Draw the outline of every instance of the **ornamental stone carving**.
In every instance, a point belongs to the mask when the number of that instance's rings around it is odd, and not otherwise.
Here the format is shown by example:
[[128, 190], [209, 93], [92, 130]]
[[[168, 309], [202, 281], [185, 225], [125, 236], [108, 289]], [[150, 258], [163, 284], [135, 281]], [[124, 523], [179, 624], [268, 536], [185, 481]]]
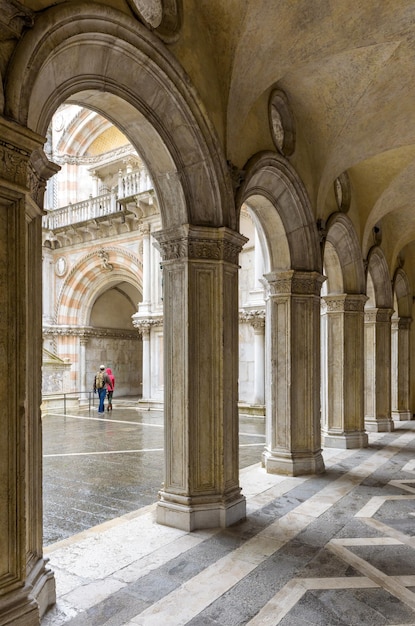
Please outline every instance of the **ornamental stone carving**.
[[79, 327], [63, 325], [44, 325], [42, 329], [43, 336], [51, 337], [60, 336], [64, 337], [69, 336], [79, 337], [83, 340], [87, 340], [89, 338], [101, 338], [124, 339], [130, 339], [137, 340], [138, 338], [136, 332], [122, 329], [100, 328], [77, 326]]
[[141, 335], [144, 335], [150, 332], [153, 327], [163, 327], [163, 320], [161, 317], [155, 318], [135, 318], [133, 315], [132, 320], [133, 326], [138, 330]]
[[268, 106], [269, 122], [271, 135], [275, 146], [282, 155], [287, 157], [293, 155], [295, 148], [295, 142], [296, 136], [294, 118], [289, 103], [288, 99], [285, 93], [278, 89], [276, 89], [271, 92]]
[[264, 276], [267, 281], [269, 296], [276, 296], [292, 294], [313, 295], [320, 296], [321, 286], [326, 278], [317, 272], [299, 272], [291, 270], [286, 272], [273, 272]]
[[393, 314], [393, 310], [388, 308], [374, 308], [365, 310], [365, 323], [386, 322], [390, 322], [392, 314]]
[[251, 311], [241, 310], [239, 316], [240, 322], [245, 323], [249, 323], [255, 330], [259, 331], [265, 329], [265, 310], [249, 310]]
[[6, 142], [0, 140], [0, 176], [10, 181], [26, 187], [28, 180], [28, 169], [29, 153], [14, 147]]
[[[234, 264], [238, 264], [239, 254], [243, 245], [247, 240], [246, 238], [225, 228], [213, 229], [208, 228], [188, 227], [184, 227], [173, 232], [167, 231], [162, 231], [153, 234], [160, 246], [162, 254], [163, 261], [169, 261], [177, 259], [193, 259], [223, 261]], [[180, 230], [188, 231], [181, 234]]]
[[151, 30], [157, 33], [164, 41], [169, 42], [173, 41], [177, 38], [181, 25], [182, 19], [181, 0], [127, 0], [130, 7], [135, 15]]
[[109, 263], [109, 254], [102, 247], [98, 252], [98, 254], [101, 259], [101, 265], [103, 269], [110, 271], [112, 271], [114, 268], [113, 264]]
[[336, 201], [339, 211], [347, 213], [350, 207], [351, 198], [350, 181], [347, 172], [343, 172], [339, 177], [335, 179], [334, 184], [334, 190]]
[[365, 303], [368, 299], [366, 295], [360, 294], [353, 295], [345, 294], [340, 295], [326, 296], [322, 297], [327, 307], [327, 312], [363, 312]]

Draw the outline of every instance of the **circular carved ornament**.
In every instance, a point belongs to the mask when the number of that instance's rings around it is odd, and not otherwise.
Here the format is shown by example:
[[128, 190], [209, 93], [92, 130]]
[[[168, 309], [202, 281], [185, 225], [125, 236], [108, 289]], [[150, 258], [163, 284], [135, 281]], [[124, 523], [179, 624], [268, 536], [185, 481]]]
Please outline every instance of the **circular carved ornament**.
[[349, 178], [346, 172], [343, 172], [339, 177], [335, 179], [334, 184], [334, 190], [336, 201], [339, 211], [340, 211], [346, 214], [350, 207], [351, 198], [350, 183]]
[[167, 43], [175, 41], [178, 36], [182, 21], [182, 0], [127, 0], [129, 5], [133, 12], [148, 28], [156, 33], [161, 39]]
[[55, 267], [55, 271], [57, 275], [58, 276], [62, 276], [66, 273], [67, 269], [67, 264], [66, 260], [62, 255], [56, 262]]
[[283, 91], [276, 89], [271, 92], [269, 100], [269, 122], [271, 135], [275, 146], [282, 155], [287, 157], [293, 155], [295, 148], [295, 127], [293, 115], [287, 97]]

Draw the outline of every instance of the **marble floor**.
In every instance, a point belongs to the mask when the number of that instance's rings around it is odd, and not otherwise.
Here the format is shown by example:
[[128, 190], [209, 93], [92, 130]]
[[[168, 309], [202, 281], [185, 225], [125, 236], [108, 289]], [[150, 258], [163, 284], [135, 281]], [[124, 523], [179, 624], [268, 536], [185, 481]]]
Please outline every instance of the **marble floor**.
[[[266, 625], [297, 626], [392, 626], [415, 625], [415, 421], [397, 423], [394, 433], [370, 433], [370, 446], [363, 450], [324, 449], [326, 472], [320, 476], [290, 478], [266, 474], [258, 462], [241, 468], [241, 485], [247, 500], [247, 520], [226, 529], [215, 529], [190, 533], [158, 525], [154, 522], [155, 504], [142, 503], [142, 507], [49, 545], [44, 549], [56, 576], [58, 603], [43, 617], [42, 626], [177, 626], [181, 625], [208, 626]], [[90, 452], [100, 445], [89, 442]], [[257, 441], [245, 448], [258, 449]]]

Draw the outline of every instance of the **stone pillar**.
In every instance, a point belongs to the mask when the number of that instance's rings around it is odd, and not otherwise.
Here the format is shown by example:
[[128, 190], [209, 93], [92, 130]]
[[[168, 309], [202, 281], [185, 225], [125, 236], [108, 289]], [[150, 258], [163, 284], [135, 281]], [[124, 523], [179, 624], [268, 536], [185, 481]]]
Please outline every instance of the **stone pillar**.
[[27, 626], [38, 624], [47, 607], [55, 601], [55, 588], [53, 576], [43, 557], [42, 524], [42, 445], [40, 407], [41, 401], [42, 327], [41, 211], [37, 202], [43, 195], [46, 179], [50, 174], [47, 170], [48, 160], [40, 156], [36, 161], [31, 154], [43, 144], [43, 139], [32, 132], [10, 121], [0, 118], [0, 366], [3, 377], [0, 393], [0, 519], [0, 625]]
[[391, 432], [394, 428], [391, 413], [391, 320], [392, 310], [385, 308], [373, 308], [365, 310], [365, 394], [365, 428], [371, 432]]
[[238, 397], [238, 255], [246, 239], [229, 229], [184, 225], [175, 229], [161, 231], [154, 234], [162, 249], [164, 286], [165, 456], [165, 483], [158, 497], [157, 522], [189, 531], [201, 528], [226, 527], [246, 517], [246, 503], [239, 486]]
[[254, 329], [254, 357], [255, 361], [254, 384], [254, 404], [259, 405], [265, 405], [265, 319], [258, 318], [254, 321], [250, 321]]
[[252, 405], [265, 405], [265, 310], [244, 310], [240, 312], [241, 320], [251, 325], [254, 331], [254, 393]]
[[80, 375], [79, 388], [82, 393], [80, 397], [82, 402], [88, 400], [86, 392], [91, 391], [91, 387], [88, 383], [87, 379], [86, 362], [86, 349], [88, 342], [88, 337], [82, 336], [80, 338], [79, 367], [79, 371]]
[[364, 382], [364, 305], [367, 300], [366, 295], [352, 294], [354, 295], [343, 294], [339, 295], [330, 295], [323, 298], [326, 310], [325, 315], [327, 342], [325, 358], [326, 381], [322, 392], [324, 396], [322, 417], [323, 445], [327, 447], [350, 448], [359, 448], [368, 446], [368, 437], [364, 430], [364, 400], [363, 396]]
[[151, 399], [151, 362], [150, 339], [150, 335], [151, 325], [142, 320], [140, 327], [142, 334], [142, 399]]
[[411, 318], [400, 317], [392, 319], [392, 389], [391, 396], [392, 400], [391, 404], [392, 408], [391, 415], [393, 420], [399, 421], [412, 420], [412, 414], [410, 408], [410, 334]]
[[143, 298], [141, 303], [139, 303], [139, 313], [149, 313], [151, 310], [151, 266], [150, 243], [150, 224], [142, 224], [143, 242], [143, 260], [142, 258], [143, 266]]
[[266, 445], [262, 460], [267, 472], [285, 474], [294, 476], [324, 472], [324, 464], [321, 451], [320, 408], [320, 290], [324, 277], [317, 272], [285, 271], [265, 275], [269, 290], [266, 306], [266, 361], [267, 365], [266, 404]]

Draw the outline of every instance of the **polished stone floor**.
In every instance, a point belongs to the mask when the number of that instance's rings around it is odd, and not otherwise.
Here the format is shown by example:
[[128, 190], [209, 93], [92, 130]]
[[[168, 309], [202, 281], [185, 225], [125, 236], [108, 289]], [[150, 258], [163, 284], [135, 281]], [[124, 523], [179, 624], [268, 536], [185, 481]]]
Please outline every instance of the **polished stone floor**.
[[[113, 411], [101, 417], [94, 408], [68, 412], [46, 413], [42, 416], [43, 436], [44, 545], [48, 545], [81, 532], [91, 527], [155, 502], [163, 479], [163, 413], [158, 411], [137, 411], [137, 401], [132, 399], [114, 399]], [[240, 416], [240, 469], [260, 460], [264, 444], [264, 420], [260, 418]]]
[[[45, 615], [41, 626], [177, 626], [181, 625], [204, 626], [314, 626], [399, 626], [415, 624], [415, 422], [400, 422], [393, 433], [370, 433], [370, 447], [363, 450], [325, 449], [325, 475], [293, 478], [267, 475], [256, 461], [263, 446], [263, 422], [241, 418], [241, 482], [247, 501], [247, 519], [233, 527], [188, 533], [154, 523], [155, 495], [162, 478], [157, 469], [162, 459], [161, 414], [140, 413], [126, 406], [109, 416], [112, 421], [101, 424], [93, 415], [45, 416], [45, 529], [51, 543], [45, 549], [57, 581], [58, 604]], [[115, 520], [112, 510], [120, 510]], [[90, 521], [97, 525], [88, 529]]]

